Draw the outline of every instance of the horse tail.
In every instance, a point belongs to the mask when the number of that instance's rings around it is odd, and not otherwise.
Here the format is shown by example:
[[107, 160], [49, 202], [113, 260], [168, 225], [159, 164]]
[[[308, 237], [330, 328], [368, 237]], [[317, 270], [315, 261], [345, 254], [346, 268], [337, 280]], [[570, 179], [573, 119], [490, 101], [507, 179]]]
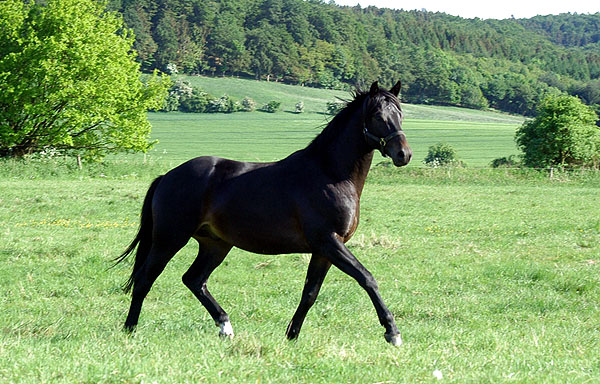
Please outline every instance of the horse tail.
[[127, 293], [131, 291], [135, 280], [135, 276], [143, 265], [150, 251], [152, 240], [153, 223], [152, 212], [152, 202], [155, 191], [163, 176], [159, 176], [151, 184], [147, 192], [144, 200], [140, 217], [140, 225], [136, 236], [124, 252], [118, 257], [114, 259], [114, 266], [122, 262], [137, 248], [135, 259], [132, 272], [127, 282], [123, 284], [123, 290]]

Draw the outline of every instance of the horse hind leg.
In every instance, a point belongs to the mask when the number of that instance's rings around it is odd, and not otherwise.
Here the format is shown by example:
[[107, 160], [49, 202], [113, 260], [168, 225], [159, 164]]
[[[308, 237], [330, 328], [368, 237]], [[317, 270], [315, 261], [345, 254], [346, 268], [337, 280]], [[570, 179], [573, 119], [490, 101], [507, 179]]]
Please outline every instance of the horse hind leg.
[[314, 303], [331, 264], [325, 257], [314, 253], [310, 261], [300, 303], [294, 315], [287, 328], [286, 335], [289, 340], [297, 339], [301, 328], [307, 313]]
[[175, 254], [186, 244], [186, 241], [181, 241], [177, 243], [171, 243], [167, 245], [159, 245], [154, 240], [146, 259], [141, 267], [133, 277], [133, 285], [131, 305], [124, 325], [125, 330], [130, 332], [134, 331], [137, 325], [143, 302], [155, 281]]
[[234, 334], [228, 315], [217, 302], [208, 290], [206, 284], [210, 275], [222, 262], [232, 247], [231, 245], [219, 240], [204, 238], [198, 238], [199, 248], [198, 256], [182, 278], [183, 283], [187, 286], [206, 309], [220, 329], [220, 336], [229, 338], [233, 338]]

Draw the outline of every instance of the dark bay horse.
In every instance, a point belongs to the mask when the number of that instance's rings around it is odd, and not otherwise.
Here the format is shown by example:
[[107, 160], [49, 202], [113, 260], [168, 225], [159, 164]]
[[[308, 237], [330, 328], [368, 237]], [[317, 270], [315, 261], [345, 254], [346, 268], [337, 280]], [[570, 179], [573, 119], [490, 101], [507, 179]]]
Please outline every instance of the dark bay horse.
[[207, 279], [234, 246], [251, 252], [265, 254], [312, 253], [300, 303], [287, 329], [286, 335], [290, 339], [297, 338], [308, 310], [314, 303], [326, 274], [332, 264], [355, 279], [368, 294], [375, 308], [380, 322], [385, 328], [385, 340], [399, 346], [402, 342], [392, 314], [382, 300], [374, 277], [345, 246], [355, 231], [359, 221], [359, 201], [375, 149], [390, 157], [396, 166], [404, 166], [410, 161], [412, 154], [401, 128], [402, 112], [397, 96], [400, 90], [399, 81], [390, 91], [382, 90], [375, 81], [368, 92], [356, 91], [355, 97], [346, 106], [307, 147], [278, 162], [268, 163], [239, 162], [215, 157], [198, 157], [179, 166], [153, 181], [143, 203], [139, 232], [127, 249], [117, 260], [117, 264], [137, 249], [131, 277], [124, 287], [126, 291], [132, 290], [132, 301], [125, 324], [126, 330], [133, 331], [137, 324], [143, 301], [154, 282], [170, 260], [192, 237], [199, 243], [198, 256], [181, 279], [208, 311], [224, 336], [233, 337], [233, 330], [228, 316], [206, 288]]

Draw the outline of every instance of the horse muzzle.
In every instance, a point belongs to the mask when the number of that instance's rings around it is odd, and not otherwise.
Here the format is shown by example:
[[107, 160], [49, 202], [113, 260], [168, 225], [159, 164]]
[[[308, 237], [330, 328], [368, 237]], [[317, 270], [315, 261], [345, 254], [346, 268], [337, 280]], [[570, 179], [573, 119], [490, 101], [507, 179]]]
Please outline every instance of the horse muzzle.
[[407, 165], [410, 161], [412, 157], [412, 151], [411, 149], [407, 147], [403, 147], [398, 151], [391, 154], [390, 155], [391, 158], [395, 166], [399, 167]]

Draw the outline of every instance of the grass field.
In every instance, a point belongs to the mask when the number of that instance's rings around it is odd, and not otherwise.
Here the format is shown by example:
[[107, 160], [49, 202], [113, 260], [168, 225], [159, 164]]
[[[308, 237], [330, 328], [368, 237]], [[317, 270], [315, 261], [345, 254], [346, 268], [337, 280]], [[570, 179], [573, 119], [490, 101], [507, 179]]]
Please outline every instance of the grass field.
[[[227, 93], [239, 100], [246, 96], [251, 96], [261, 105], [273, 99], [282, 102], [282, 111], [274, 114], [259, 112], [250, 113], [216, 114], [154, 113], [149, 115], [153, 128], [153, 137], [160, 142], [150, 153], [151, 157], [176, 163], [201, 155], [214, 155], [249, 161], [269, 161], [281, 159], [290, 153], [305, 146], [316, 136], [331, 117], [323, 113], [327, 102], [350, 97], [348, 92], [335, 91], [262, 82], [244, 79], [193, 77], [184, 77], [190, 82], [217, 96]], [[411, 166], [420, 166], [427, 153], [428, 147], [439, 142], [448, 142], [456, 149], [458, 157], [469, 166], [486, 167], [495, 158], [517, 154], [514, 138], [515, 129], [523, 122], [523, 118], [495, 112], [470, 110], [452, 107], [413, 105], [407, 104], [402, 106], [406, 117], [403, 126], [415, 156]], [[292, 113], [298, 100], [305, 103], [305, 112], [301, 114]], [[383, 160], [377, 156], [376, 162]]]
[[[153, 125], [153, 137], [159, 140], [159, 144], [150, 152], [150, 156], [177, 163], [201, 155], [212, 155], [250, 161], [269, 161], [281, 159], [296, 150], [304, 147], [320, 132], [328, 117], [324, 115], [307, 113], [297, 115], [288, 113], [240, 113], [231, 114], [214, 114], [156, 113], [149, 116]], [[464, 121], [452, 121], [407, 119], [403, 125], [410, 145], [413, 150], [413, 160], [410, 166], [420, 166], [427, 153], [428, 147], [438, 142], [448, 142], [456, 149], [458, 157], [469, 166], [486, 167], [495, 158], [518, 154], [514, 142], [515, 124]], [[375, 162], [383, 160], [378, 153]]]
[[[393, 383], [438, 382], [433, 372], [440, 371], [444, 383], [577, 383], [600, 382], [600, 174], [592, 172], [558, 173], [551, 180], [545, 172], [478, 168], [494, 158], [515, 153], [512, 137], [520, 119], [497, 114], [426, 106], [404, 106], [409, 115], [404, 126], [415, 153], [414, 166], [398, 169], [383, 164], [372, 167], [361, 202], [361, 223], [349, 247], [378, 280], [382, 296], [395, 315], [405, 343], [397, 349], [387, 344], [367, 295], [351, 279], [332, 268], [296, 342], [287, 342], [283, 333], [299, 301], [308, 261], [308, 255], [259, 256], [234, 249], [208, 282], [212, 292], [229, 313], [237, 336], [232, 341], [219, 339], [212, 319], [180, 281], [198, 250], [192, 241], [171, 261], [146, 299], [136, 335], [128, 336], [121, 329], [130, 300], [120, 289], [131, 266], [107, 269], [135, 235], [142, 200], [151, 179], [192, 156], [210, 154], [248, 160], [274, 160], [304, 146], [319, 130], [326, 117], [317, 110], [332, 93], [273, 84], [256, 90], [255, 100], [270, 99], [269, 87], [280, 88], [285, 111], [304, 92], [315, 101], [304, 114], [238, 113], [231, 115], [151, 114], [155, 137], [162, 141], [143, 163], [141, 155], [116, 156], [104, 163], [85, 164], [81, 171], [71, 159], [0, 161], [0, 383]], [[442, 140], [453, 144], [467, 168], [417, 168], [429, 145]], [[210, 93], [243, 97], [249, 80], [218, 81], [196, 77]]]
[[387, 344], [367, 295], [350, 278], [332, 269], [296, 343], [286, 342], [283, 333], [299, 299], [308, 259], [305, 255], [261, 256], [234, 250], [209, 280], [214, 294], [229, 312], [237, 335], [233, 341], [220, 341], [208, 314], [179, 280], [194, 258], [196, 247], [191, 243], [175, 257], [158, 280], [145, 303], [138, 332], [130, 338], [120, 330], [130, 299], [118, 289], [129, 273], [128, 267], [108, 268], [111, 259], [120, 253], [135, 233], [141, 201], [156, 165], [145, 165], [151, 170], [139, 177], [119, 166], [102, 177], [69, 173], [51, 176], [38, 173], [4, 174], [0, 186], [0, 305], [2, 312], [0, 343], [0, 377], [2, 382], [106, 382], [143, 383], [207, 382], [278, 383], [327, 382], [396, 383], [435, 382], [433, 372], [438, 369], [446, 382], [595, 382], [600, 380], [600, 265], [599, 176], [570, 176], [554, 182], [537, 173], [464, 169], [428, 170], [375, 167], [371, 173], [362, 200], [362, 222], [349, 247], [377, 277], [383, 297], [396, 317], [406, 344], [396, 349]]

